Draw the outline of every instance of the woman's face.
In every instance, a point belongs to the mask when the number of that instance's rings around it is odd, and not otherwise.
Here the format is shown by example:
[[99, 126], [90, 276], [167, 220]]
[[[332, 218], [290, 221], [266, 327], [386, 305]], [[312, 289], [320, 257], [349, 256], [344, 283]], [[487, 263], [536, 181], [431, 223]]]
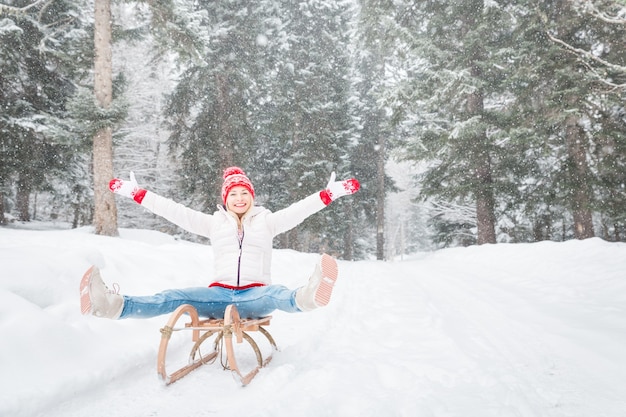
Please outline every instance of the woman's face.
[[226, 199], [226, 203], [227, 209], [241, 216], [245, 213], [251, 208], [253, 200], [252, 196], [249, 190], [242, 186], [234, 186], [229, 192]]

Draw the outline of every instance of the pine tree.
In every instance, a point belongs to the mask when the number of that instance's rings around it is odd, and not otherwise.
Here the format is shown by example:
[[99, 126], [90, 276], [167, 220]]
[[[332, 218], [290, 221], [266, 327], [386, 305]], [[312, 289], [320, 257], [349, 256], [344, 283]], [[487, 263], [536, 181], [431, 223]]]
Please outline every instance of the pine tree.
[[189, 61], [167, 103], [166, 117], [169, 124], [171, 150], [177, 154], [181, 165], [182, 190], [187, 202], [197, 201], [198, 208], [212, 210], [219, 201], [223, 168], [232, 165], [240, 165], [250, 174], [254, 174], [247, 166], [255, 153], [255, 144], [249, 119], [254, 100], [256, 68], [259, 55], [262, 51], [256, 41], [257, 34], [263, 32], [262, 5], [238, 1], [225, 3], [207, 1], [198, 3], [196, 12], [203, 11], [204, 18], [200, 27], [206, 38], [206, 53], [201, 62]]
[[[324, 187], [332, 170], [340, 177], [351, 173], [347, 157], [348, 137], [352, 128], [349, 105], [350, 85], [348, 77], [347, 33], [346, 26], [350, 16], [348, 4], [317, 2], [295, 5], [288, 2], [266, 1], [252, 4], [244, 2], [219, 3], [200, 2], [196, 11], [207, 10], [202, 24], [207, 50], [204, 62], [189, 62], [168, 102], [167, 116], [172, 133], [170, 140], [171, 148], [179, 157], [186, 201], [201, 209], [212, 209], [219, 200], [222, 169], [229, 165], [241, 165], [255, 183], [257, 202], [273, 210], [280, 209]], [[311, 218], [295, 231], [281, 235], [280, 246], [305, 250], [319, 250], [323, 248], [341, 253], [346, 246], [344, 237], [351, 234], [338, 231], [324, 235], [319, 233], [328, 224], [352, 227], [350, 220], [342, 219], [344, 207], [338, 202], [332, 209]], [[349, 243], [346, 256], [350, 256], [353, 245]]]
[[[115, 199], [108, 189], [108, 183], [113, 176], [113, 127], [118, 125], [126, 116], [126, 104], [123, 100], [123, 96], [118, 91], [116, 103], [112, 57], [112, 43], [115, 39], [112, 31], [111, 10], [111, 0], [96, 0], [94, 19], [94, 42], [95, 46], [94, 67], [94, 94], [99, 107], [92, 114], [92, 127], [96, 127], [94, 135], [94, 184], [95, 210], [94, 223], [97, 234], [117, 235], [117, 208]], [[139, 3], [146, 3], [149, 9], [154, 36], [159, 40], [162, 47], [170, 47], [182, 56], [196, 58], [201, 55], [202, 43], [194, 31], [198, 15], [187, 15], [181, 12], [187, 6], [170, 0], [156, 1], [146, 0]], [[119, 36], [128, 37], [132, 31], [117, 27]], [[117, 78], [124, 78], [123, 74], [118, 74]], [[136, 35], [142, 28], [134, 31]]]
[[[603, 211], [602, 206], [611, 204], [613, 199], [601, 200], [596, 197], [600, 194], [604, 197], [616, 194], [605, 186], [610, 183], [599, 180], [597, 167], [589, 163], [603, 165], [602, 152], [595, 152], [597, 160], [593, 157], [594, 149], [602, 149], [607, 140], [608, 131], [615, 133], [616, 117], [607, 117], [612, 107], [619, 102], [619, 96], [606, 90], [595, 71], [588, 71], [589, 66], [560, 42], [565, 42], [583, 51], [596, 47], [600, 57], [611, 60], [614, 53], [610, 45], [618, 39], [623, 39], [624, 33], [607, 29], [605, 24], [589, 15], [582, 14], [569, 2], [532, 2], [527, 5], [529, 12], [520, 21], [518, 38], [520, 46], [516, 62], [517, 73], [512, 84], [516, 97], [515, 109], [521, 116], [515, 125], [515, 132], [530, 132], [523, 140], [530, 144], [524, 156], [527, 168], [528, 186], [521, 190], [520, 199], [526, 202], [526, 212], [531, 219], [535, 239], [576, 237], [581, 239], [594, 236], [593, 210]], [[612, 171], [603, 169], [603, 176]], [[619, 163], [615, 168], [620, 171]]]
[[583, 118], [584, 134], [590, 138], [590, 148], [586, 156], [589, 162], [590, 180], [590, 187], [593, 191], [590, 204], [595, 220], [595, 234], [611, 240], [625, 240], [626, 217], [621, 209], [625, 201], [623, 189], [626, 177], [626, 122], [624, 100], [626, 89], [626, 51], [620, 47], [626, 35], [626, 2], [620, 5], [613, 1], [574, 2], [574, 10], [581, 14], [587, 25], [581, 29], [579, 36], [584, 42], [571, 43], [563, 40], [553, 31], [547, 33], [550, 39], [571, 54], [575, 54], [589, 80], [590, 92], [586, 99], [585, 114]]
[[[289, 46], [280, 53], [274, 78], [270, 81], [272, 102], [268, 101], [260, 113], [265, 120], [272, 120], [271, 130], [261, 133], [272, 138], [272, 150], [283, 156], [272, 170], [273, 174], [282, 180], [272, 183], [273, 192], [278, 197], [267, 202], [272, 209], [281, 208], [323, 188], [332, 170], [340, 177], [353, 174], [348, 156], [349, 138], [353, 129], [349, 102], [351, 92], [349, 75], [348, 32], [351, 16], [349, 3], [338, 4], [320, 1], [303, 4], [282, 3], [283, 19], [288, 23], [283, 29], [287, 35], [285, 43]], [[302, 226], [282, 235], [279, 242], [280, 246], [303, 250], [332, 252], [348, 258], [354, 257], [353, 216], [347, 213], [350, 208], [345, 206], [346, 202], [340, 200], [324, 211], [308, 219]], [[328, 228], [329, 223], [335, 226], [333, 231]]]
[[4, 109], [0, 117], [0, 167], [0, 187], [4, 196], [9, 195], [12, 183], [16, 184], [16, 200], [20, 220], [30, 220], [30, 197], [32, 193], [48, 188], [54, 175], [69, 170], [67, 154], [80, 145], [68, 133], [68, 127], [64, 121], [67, 100], [74, 92], [74, 76], [79, 64], [66, 48], [74, 42], [74, 34], [81, 31], [82, 23], [76, 16], [76, 5], [66, 0], [52, 3], [34, 3], [23, 8], [4, 6], [0, 9], [0, 36], [2, 44], [0, 64], [0, 105]]
[[474, 202], [476, 213], [476, 243], [494, 243], [496, 239], [496, 193], [503, 179], [494, 176], [503, 150], [498, 141], [502, 128], [499, 123], [502, 110], [498, 103], [501, 82], [508, 64], [507, 55], [511, 46], [511, 17], [501, 2], [485, 4], [481, 1], [457, 2], [424, 1], [418, 4], [407, 3], [397, 10], [396, 20], [399, 26], [395, 33], [399, 34], [398, 53], [407, 58], [402, 69], [407, 78], [397, 84], [397, 108], [399, 120], [407, 120], [410, 113], [418, 115], [415, 125], [417, 137], [409, 142], [407, 156], [411, 159], [433, 161], [424, 176], [422, 194], [427, 197], [435, 197], [459, 204], [469, 199]]
[[[124, 100], [128, 105], [126, 114], [117, 127], [113, 138], [114, 150], [114, 171], [116, 176], [127, 178], [130, 172], [134, 172], [140, 186], [166, 196], [175, 185], [176, 160], [169, 157], [166, 141], [170, 134], [164, 126], [164, 118], [165, 96], [173, 90], [176, 75], [175, 66], [178, 51], [161, 51], [162, 44], [157, 45], [157, 41], [161, 36], [150, 24], [155, 12], [146, 3], [114, 3], [112, 11], [114, 21], [113, 70], [117, 79], [113, 83], [114, 90], [123, 90]], [[175, 228], [168, 222], [158, 216], [147, 216], [144, 210], [132, 200], [118, 198], [118, 227], [138, 227], [172, 232]]]
[[356, 51], [353, 57], [356, 75], [355, 89], [358, 95], [359, 133], [358, 143], [354, 148], [351, 158], [355, 167], [355, 174], [367, 185], [356, 198], [356, 202], [364, 205], [369, 216], [364, 224], [372, 224], [371, 233], [376, 236], [375, 245], [376, 258], [380, 260], [385, 258], [386, 211], [385, 210], [387, 193], [393, 190], [390, 180], [384, 171], [391, 145], [391, 121], [386, 112], [389, 109], [380, 104], [384, 96], [383, 88], [386, 76], [385, 71], [388, 50], [393, 46], [384, 38], [385, 28], [384, 21], [386, 14], [393, 10], [390, 3], [377, 1], [361, 1], [357, 32]]

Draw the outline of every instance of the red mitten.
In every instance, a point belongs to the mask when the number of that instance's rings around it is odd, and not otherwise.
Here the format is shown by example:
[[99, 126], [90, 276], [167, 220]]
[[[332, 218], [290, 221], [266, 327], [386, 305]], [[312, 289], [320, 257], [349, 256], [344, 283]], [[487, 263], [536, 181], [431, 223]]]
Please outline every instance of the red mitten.
[[326, 188], [320, 192], [320, 197], [324, 203], [324, 204], [329, 205], [333, 201], [342, 196], [354, 194], [359, 190], [360, 186], [358, 180], [354, 178], [346, 180], [340, 181], [335, 181], [335, 172], [332, 172], [331, 176]]
[[109, 187], [112, 192], [126, 197], [134, 199], [140, 205], [145, 196], [146, 190], [138, 187], [134, 174], [131, 170], [130, 175], [130, 180], [124, 180], [117, 178], [112, 179], [109, 184]]

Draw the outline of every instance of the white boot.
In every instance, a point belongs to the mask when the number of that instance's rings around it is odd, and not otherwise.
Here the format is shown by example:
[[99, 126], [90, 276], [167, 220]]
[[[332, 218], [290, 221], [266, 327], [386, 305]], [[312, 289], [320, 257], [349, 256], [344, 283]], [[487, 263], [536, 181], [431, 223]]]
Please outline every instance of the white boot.
[[329, 303], [333, 288], [338, 276], [338, 269], [335, 259], [329, 255], [323, 254], [306, 286], [302, 287], [297, 290], [295, 299], [298, 307], [301, 311], [309, 311], [319, 307], [325, 306]]
[[90, 314], [99, 317], [115, 319], [119, 318], [122, 312], [124, 304], [123, 296], [116, 292], [109, 290], [101, 278], [99, 269], [93, 265], [89, 270], [86, 271], [81, 281], [80, 288], [81, 311], [83, 315]]

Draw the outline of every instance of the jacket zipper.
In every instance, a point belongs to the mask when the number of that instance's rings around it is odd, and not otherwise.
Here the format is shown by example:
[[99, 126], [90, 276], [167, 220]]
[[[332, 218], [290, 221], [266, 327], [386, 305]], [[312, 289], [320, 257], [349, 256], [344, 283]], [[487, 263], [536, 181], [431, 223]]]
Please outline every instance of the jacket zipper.
[[240, 287], [240, 280], [241, 266], [242, 248], [243, 240], [245, 233], [242, 225], [241, 233], [240, 235], [238, 230], [237, 232], [237, 236], [239, 243], [239, 255], [238, 259], [237, 278], [237, 287]]

